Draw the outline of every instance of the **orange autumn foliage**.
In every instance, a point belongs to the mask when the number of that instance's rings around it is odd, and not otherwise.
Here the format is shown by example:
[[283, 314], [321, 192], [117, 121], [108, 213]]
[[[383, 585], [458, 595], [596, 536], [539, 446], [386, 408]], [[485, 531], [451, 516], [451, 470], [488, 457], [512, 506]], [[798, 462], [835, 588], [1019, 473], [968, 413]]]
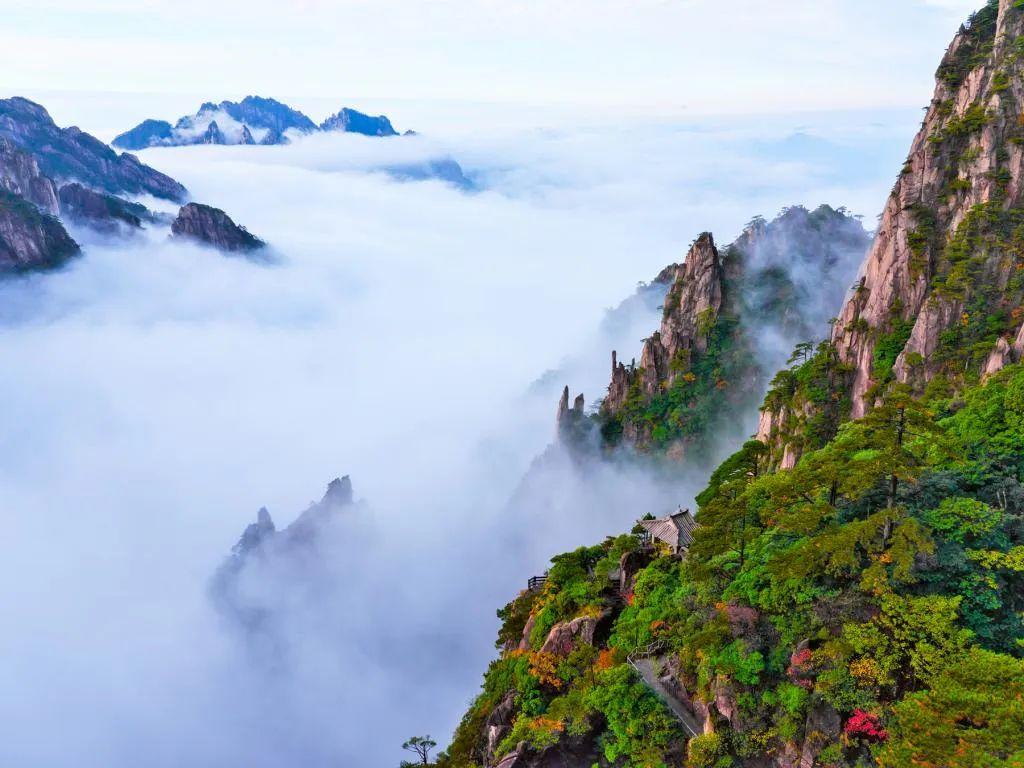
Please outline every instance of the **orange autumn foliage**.
[[557, 671], [560, 658], [554, 654], [542, 651], [530, 652], [529, 667], [529, 673], [539, 681], [541, 685], [546, 685], [556, 689], [561, 688], [564, 682], [559, 676]]
[[601, 672], [612, 668], [617, 665], [616, 654], [614, 650], [610, 649], [604, 649], [599, 652], [598, 658], [594, 666], [596, 671]]

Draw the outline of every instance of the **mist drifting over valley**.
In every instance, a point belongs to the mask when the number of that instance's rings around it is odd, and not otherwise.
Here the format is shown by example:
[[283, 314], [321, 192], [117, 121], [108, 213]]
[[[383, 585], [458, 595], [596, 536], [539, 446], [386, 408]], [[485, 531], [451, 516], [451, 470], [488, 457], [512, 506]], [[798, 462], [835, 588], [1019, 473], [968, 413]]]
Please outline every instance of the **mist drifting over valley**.
[[[20, 766], [378, 766], [398, 763], [401, 740], [420, 731], [446, 740], [493, 652], [494, 612], [557, 552], [628, 529], [636, 517], [688, 503], [699, 489], [688, 476], [666, 485], [633, 470], [608, 467], [582, 479], [570, 464], [544, 475], [551, 507], [519, 518], [506, 506], [531, 462], [552, 441], [556, 400], [563, 384], [596, 400], [607, 388], [611, 348], [628, 357], [660, 320], [658, 307], [644, 307], [625, 324], [601, 331], [603, 314], [684, 254], [690, 241], [706, 229], [729, 243], [750, 219], [794, 204], [848, 206], [871, 227], [917, 115], [910, 112], [862, 113], [682, 120], [570, 119], [541, 128], [454, 132], [376, 143], [363, 137], [316, 135], [279, 147], [193, 147], [147, 150], [142, 160], [184, 182], [195, 199], [216, 201], [271, 244], [279, 258], [268, 266], [167, 240], [162, 231], [117, 243], [83, 238], [84, 255], [60, 272], [0, 282], [0, 398], [0, 497], [5, 512], [0, 567], [6, 630], [0, 636], [1, 763]], [[359, 505], [330, 527], [311, 570], [271, 567], [252, 584], [252, 599], [268, 609], [276, 650], [259, 649], [208, 600], [209, 581], [261, 505], [285, 526], [339, 475], [351, 475]], [[476, 185], [471, 194], [438, 180], [401, 182], [382, 168], [454, 157]]]

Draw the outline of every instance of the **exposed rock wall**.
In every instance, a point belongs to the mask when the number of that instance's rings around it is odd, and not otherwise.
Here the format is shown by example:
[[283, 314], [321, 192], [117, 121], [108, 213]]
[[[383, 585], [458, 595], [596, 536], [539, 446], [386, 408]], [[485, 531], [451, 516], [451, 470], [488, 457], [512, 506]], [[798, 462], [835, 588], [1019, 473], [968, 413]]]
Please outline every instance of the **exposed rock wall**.
[[116, 232], [122, 229], [133, 230], [141, 228], [144, 220], [150, 220], [151, 216], [146, 208], [140, 204], [130, 203], [114, 196], [96, 192], [76, 183], [61, 186], [59, 193], [62, 214], [71, 221], [82, 223], [104, 232]]
[[193, 240], [227, 252], [252, 252], [265, 248], [265, 243], [237, 224], [222, 210], [198, 203], [189, 203], [181, 208], [171, 227], [172, 235], [176, 237]]
[[55, 216], [59, 215], [60, 208], [56, 186], [52, 180], [42, 174], [36, 161], [30, 154], [21, 150], [12, 142], [5, 138], [0, 138], [0, 188], [21, 196], [35, 205], [43, 212]]
[[[960, 323], [970, 323], [971, 300], [978, 297], [978, 292], [949, 285], [961, 254], [952, 252], [950, 244], [979, 211], [996, 218], [1020, 205], [1024, 175], [1024, 149], [1019, 106], [1024, 98], [1024, 69], [1016, 41], [1024, 31], [1024, 13], [1013, 0], [1000, 0], [977, 14], [971, 24], [963, 26], [949, 48], [938, 71], [934, 96], [912, 146], [905, 166], [887, 202], [875, 242], [863, 266], [860, 286], [844, 305], [832, 337], [843, 362], [853, 366], [852, 415], [857, 418], [872, 406], [874, 386], [880, 383], [876, 352], [882, 339], [901, 325], [910, 325], [910, 332], [892, 368], [892, 378], [902, 382], [927, 381], [939, 372], [942, 361], [934, 359], [946, 332]], [[981, 245], [968, 255], [973, 275], [988, 272], [997, 283], [1007, 275], [1004, 253], [995, 247], [984, 253]], [[983, 366], [989, 374], [1001, 362], [998, 356]], [[1006, 337], [1013, 339], [1016, 329], [1006, 327]]]
[[0, 190], [0, 275], [57, 267], [79, 253], [79, 246], [68, 234], [58, 219], [42, 212], [24, 198], [5, 190]]
[[188, 196], [185, 188], [173, 179], [141, 163], [135, 156], [125, 153], [119, 155], [102, 142], [76, 127], [58, 128], [45, 108], [26, 99], [16, 97], [0, 100], [0, 136], [34, 156], [42, 173], [57, 181], [77, 181], [112, 194], [148, 194], [175, 201], [182, 201]]
[[828, 327], [826, 321], [835, 314], [870, 241], [861, 224], [844, 210], [822, 206], [813, 211], [797, 206], [785, 210], [773, 221], [755, 218], [734, 243], [720, 250], [709, 232], [695, 240], [683, 265], [671, 265], [662, 275], [672, 283], [665, 299], [661, 327], [644, 342], [639, 363], [624, 364], [613, 351], [611, 381], [600, 411], [607, 422], [621, 430], [621, 441], [643, 449], [660, 440], [669, 457], [685, 456], [693, 444], [712, 444], [719, 431], [737, 439], [748, 424], [764, 392], [768, 375], [786, 362], [795, 343], [824, 338]]

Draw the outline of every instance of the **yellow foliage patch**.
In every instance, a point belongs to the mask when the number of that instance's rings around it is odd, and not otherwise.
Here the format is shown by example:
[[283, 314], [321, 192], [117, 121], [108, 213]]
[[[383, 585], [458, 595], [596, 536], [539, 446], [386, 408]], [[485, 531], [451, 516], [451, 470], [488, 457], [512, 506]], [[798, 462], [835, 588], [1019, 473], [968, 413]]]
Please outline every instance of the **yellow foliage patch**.
[[564, 682], [558, 675], [557, 670], [560, 658], [554, 654], [542, 651], [530, 652], [529, 667], [529, 673], [533, 676], [542, 684], [557, 689], [561, 688]]
[[849, 666], [849, 671], [854, 678], [861, 682], [873, 685], [876, 684], [881, 673], [881, 669], [875, 660], [870, 658], [865, 657], [851, 662]]

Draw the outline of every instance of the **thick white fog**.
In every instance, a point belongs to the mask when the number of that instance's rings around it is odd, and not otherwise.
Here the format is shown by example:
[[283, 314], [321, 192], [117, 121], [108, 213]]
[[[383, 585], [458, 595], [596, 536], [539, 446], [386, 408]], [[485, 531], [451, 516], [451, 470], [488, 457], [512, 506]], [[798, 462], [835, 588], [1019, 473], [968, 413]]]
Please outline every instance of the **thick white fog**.
[[[528, 466], [552, 439], [558, 390], [566, 383], [592, 401], [605, 393], [613, 344], [624, 357], [639, 352], [642, 333], [658, 325], [655, 311], [612, 339], [597, 336], [604, 312], [673, 260], [706, 228], [728, 243], [755, 214], [771, 216], [790, 203], [847, 205], [872, 225], [918, 116], [853, 114], [646, 123], [588, 119], [529, 130], [490, 128], [391, 140], [321, 134], [284, 147], [197, 147], [149, 150], [142, 159], [183, 182], [196, 200], [216, 205], [272, 245], [278, 261], [269, 267], [166, 240], [165, 230], [118, 245], [86, 240], [84, 255], [65, 271], [0, 284], [0, 507], [4, 518], [0, 544], [0, 765], [30, 767], [397, 766], [404, 738], [425, 732], [445, 743], [494, 654], [495, 612], [554, 554], [625, 530], [642, 514], [687, 501], [695, 489], [686, 477], [670, 488], [615, 470], [582, 479], [569, 467], [544, 473], [554, 505], [517, 518], [505, 506]], [[206, 596], [209, 579], [261, 505], [283, 526], [344, 473], [366, 504], [334, 530], [316, 578], [268, 585], [285, 651], [271, 662], [214, 612]], [[378, 169], [452, 156], [479, 187], [469, 194], [437, 181], [399, 183]], [[568, 358], [565, 381], [533, 382]]]

